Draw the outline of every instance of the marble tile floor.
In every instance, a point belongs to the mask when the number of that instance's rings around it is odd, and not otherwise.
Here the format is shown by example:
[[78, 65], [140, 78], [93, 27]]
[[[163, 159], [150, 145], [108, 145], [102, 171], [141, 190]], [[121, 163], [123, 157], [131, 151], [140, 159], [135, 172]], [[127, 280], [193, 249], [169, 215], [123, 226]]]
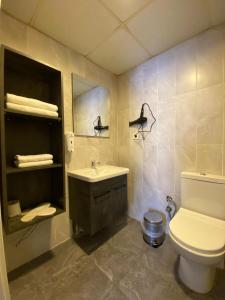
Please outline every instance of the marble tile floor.
[[10, 288], [12, 299], [19, 300], [47, 300], [51, 299], [58, 300], [156, 300], [186, 300], [190, 299], [199, 300], [225, 300], [225, 272], [220, 270], [217, 272], [216, 285], [214, 289], [207, 295], [199, 295], [185, 288], [177, 279], [176, 272], [177, 256], [171, 245], [168, 236], [162, 247], [155, 249], [150, 247], [143, 241], [141, 233], [140, 225], [137, 221], [130, 219], [127, 226], [90, 255], [85, 254], [76, 244], [73, 240], [69, 240], [49, 253], [45, 254], [16, 271], [10, 274]]

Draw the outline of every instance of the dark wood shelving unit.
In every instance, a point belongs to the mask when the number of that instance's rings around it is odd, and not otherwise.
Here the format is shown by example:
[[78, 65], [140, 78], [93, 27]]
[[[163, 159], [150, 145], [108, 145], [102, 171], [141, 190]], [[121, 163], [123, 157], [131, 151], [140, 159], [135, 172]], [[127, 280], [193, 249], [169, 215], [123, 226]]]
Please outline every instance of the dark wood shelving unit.
[[34, 118], [54, 120], [61, 122], [61, 117], [47, 116], [43, 115], [39, 115], [26, 112], [20, 112], [14, 111], [10, 109], [6, 109], [5, 107], [5, 110], [6, 118]]
[[[31, 222], [25, 223], [20, 220], [21, 216], [10, 218], [8, 216], [8, 201], [15, 200], [20, 200], [21, 210], [31, 209], [44, 202], [50, 202], [56, 209], [54, 216], [59, 214], [65, 211], [64, 182], [64, 161], [63, 128], [63, 107], [61, 81], [61, 72], [53, 68], [43, 64], [5, 46], [1, 46], [0, 61], [0, 135], [1, 152], [0, 155], [1, 172], [0, 176], [1, 186], [1, 202], [4, 227], [7, 234], [20, 230], [52, 217], [52, 216], [42, 217], [37, 217]], [[54, 104], [58, 106], [59, 117], [42, 116], [26, 112], [18, 112], [5, 108], [5, 100], [7, 92], [25, 97], [37, 99], [45, 102]], [[16, 168], [13, 164], [14, 158], [16, 154], [26, 155], [48, 153], [53, 154], [54, 164], [50, 165], [22, 168]]]
[[9, 174], [25, 172], [33, 171], [37, 170], [41, 170], [55, 168], [62, 168], [63, 166], [64, 165], [57, 163], [55, 163], [51, 165], [36, 166], [34, 167], [18, 168], [10, 166], [7, 166], [6, 169], [6, 173]]
[[[52, 216], [41, 217], [37, 217], [35, 218], [31, 221], [27, 223], [21, 221], [21, 217], [19, 216], [11, 218], [10, 218], [8, 222], [8, 231], [7, 229], [8, 234], [12, 233], [16, 231], [21, 230], [30, 226], [37, 224], [42, 221], [48, 219], [52, 217]], [[64, 210], [56, 206], [55, 205], [56, 210], [55, 214], [53, 216], [59, 215], [60, 214], [64, 212]]]

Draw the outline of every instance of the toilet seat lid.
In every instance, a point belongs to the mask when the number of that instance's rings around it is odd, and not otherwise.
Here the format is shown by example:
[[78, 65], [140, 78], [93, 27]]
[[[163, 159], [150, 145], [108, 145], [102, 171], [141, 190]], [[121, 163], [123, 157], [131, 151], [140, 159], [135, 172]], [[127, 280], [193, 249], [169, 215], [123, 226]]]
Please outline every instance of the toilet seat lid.
[[169, 225], [170, 231], [175, 238], [179, 242], [190, 249], [201, 253], [208, 254], [216, 254], [220, 253], [225, 250], [225, 221], [214, 218], [198, 213], [182, 208], [180, 208], [176, 215], [171, 221]]

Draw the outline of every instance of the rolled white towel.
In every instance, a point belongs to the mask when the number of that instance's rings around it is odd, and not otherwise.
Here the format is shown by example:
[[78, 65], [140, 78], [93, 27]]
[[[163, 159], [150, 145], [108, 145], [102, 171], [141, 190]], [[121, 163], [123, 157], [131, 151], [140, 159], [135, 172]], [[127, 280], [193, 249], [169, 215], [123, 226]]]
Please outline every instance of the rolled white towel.
[[28, 106], [21, 105], [7, 102], [6, 105], [7, 108], [17, 112], [24, 112], [31, 113], [37, 115], [42, 115], [47, 116], [58, 117], [58, 113], [49, 110], [37, 108], [32, 107]]
[[56, 112], [58, 111], [58, 106], [53, 104], [47, 103], [46, 102], [31, 98], [24, 97], [8, 93], [6, 95], [6, 99], [8, 103], [12, 103], [26, 106], [33, 107], [37, 108], [44, 109]]
[[53, 155], [51, 154], [40, 154], [36, 155], [15, 155], [15, 160], [19, 163], [33, 162], [49, 160], [53, 160]]
[[29, 162], [27, 162], [21, 163], [17, 161], [14, 162], [16, 167], [21, 168], [31, 167], [38, 166], [50, 165], [53, 164], [53, 160], [47, 160], [43, 161]]

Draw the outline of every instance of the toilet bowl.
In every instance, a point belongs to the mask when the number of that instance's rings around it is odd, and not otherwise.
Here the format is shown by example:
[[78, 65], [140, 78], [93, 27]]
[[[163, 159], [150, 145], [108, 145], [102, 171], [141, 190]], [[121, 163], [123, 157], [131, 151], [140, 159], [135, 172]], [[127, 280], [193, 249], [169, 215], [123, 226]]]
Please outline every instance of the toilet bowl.
[[225, 250], [225, 222], [214, 218], [210, 217], [182, 208], [181, 208], [170, 223], [169, 230], [169, 234], [172, 242], [176, 250], [180, 256], [179, 268], [178, 270], [179, 276], [183, 283], [191, 289], [199, 293], [206, 293], [210, 291], [213, 286], [216, 267], [223, 267]]
[[[169, 225], [169, 235], [173, 245], [180, 257], [178, 269], [178, 274], [181, 280], [187, 287], [196, 292], [201, 293], [208, 293], [213, 287], [216, 270], [216, 268], [224, 268], [225, 244], [225, 221], [223, 218], [223, 211], [225, 207], [223, 207], [225, 196], [225, 177], [223, 182], [220, 176], [219, 183], [215, 179], [215, 174], [211, 183], [209, 175], [206, 180], [199, 174], [182, 173], [181, 196], [181, 207], [175, 216], [171, 221]], [[205, 206], [207, 203], [207, 196], [205, 193], [204, 186], [209, 191], [209, 184], [213, 184], [210, 189], [217, 188], [217, 193], [219, 189], [222, 193], [218, 199], [212, 198], [210, 204], [214, 201], [215, 210], [213, 208], [211, 215]], [[212, 192], [208, 194], [212, 197]], [[222, 189], [221, 183], [224, 187]], [[200, 203], [202, 204], [202, 210]]]

